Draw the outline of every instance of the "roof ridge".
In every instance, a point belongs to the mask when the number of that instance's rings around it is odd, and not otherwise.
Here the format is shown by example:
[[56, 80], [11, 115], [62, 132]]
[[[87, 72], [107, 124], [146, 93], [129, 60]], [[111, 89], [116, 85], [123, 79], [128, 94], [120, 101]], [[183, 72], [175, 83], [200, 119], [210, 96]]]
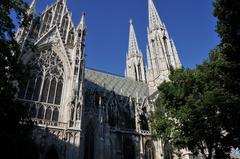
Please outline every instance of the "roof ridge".
[[119, 77], [123, 79], [128, 80], [135, 83], [145, 84], [147, 84], [141, 81], [136, 81], [133, 79], [125, 77], [125, 76], [114, 73], [109, 72], [102, 70], [97, 69], [95, 68], [85, 67], [85, 69], [95, 71], [97, 72], [106, 74], [111, 75], [117, 77]]
[[109, 72], [102, 70], [97, 69], [95, 68], [87, 67], [84, 69], [86, 69], [99, 72], [112, 75], [115, 76], [121, 77], [127, 79], [127, 78], [122, 75], [117, 74], [115, 73]]

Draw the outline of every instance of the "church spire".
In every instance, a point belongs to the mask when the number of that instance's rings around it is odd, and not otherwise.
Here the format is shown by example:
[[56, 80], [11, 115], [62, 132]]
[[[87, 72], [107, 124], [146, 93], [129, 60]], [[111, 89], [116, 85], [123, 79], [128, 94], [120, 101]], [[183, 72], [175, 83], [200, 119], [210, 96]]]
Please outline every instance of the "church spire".
[[82, 14], [82, 16], [80, 22], [77, 28], [77, 29], [81, 29], [84, 30], [86, 28], [85, 15], [86, 15], [84, 11]]
[[142, 54], [139, 48], [133, 24], [132, 19], [130, 19], [130, 23], [129, 38], [128, 50], [126, 62], [125, 76], [129, 78], [133, 79], [137, 81], [141, 81], [145, 82], [146, 80], [144, 65], [143, 58]]
[[149, 18], [148, 35], [147, 60], [148, 58], [147, 80], [150, 94], [156, 91], [157, 91], [157, 87], [165, 80], [168, 80], [168, 76], [170, 73], [170, 69], [171, 67], [175, 69], [181, 67], [181, 63], [177, 54], [177, 52], [174, 43], [172, 42], [167, 30], [164, 24], [160, 19], [159, 15], [154, 5], [153, 0], [148, 0]]
[[129, 39], [128, 54], [128, 56], [139, 55], [140, 53], [140, 52], [136, 36], [134, 28], [132, 19], [130, 19], [130, 24]]
[[161, 27], [162, 25], [162, 23], [159, 16], [155, 6], [152, 0], [148, 0], [148, 4], [149, 16], [149, 31], [151, 31]]
[[28, 15], [34, 15], [36, 10], [36, 0], [33, 0], [29, 7], [28, 12], [27, 10]]

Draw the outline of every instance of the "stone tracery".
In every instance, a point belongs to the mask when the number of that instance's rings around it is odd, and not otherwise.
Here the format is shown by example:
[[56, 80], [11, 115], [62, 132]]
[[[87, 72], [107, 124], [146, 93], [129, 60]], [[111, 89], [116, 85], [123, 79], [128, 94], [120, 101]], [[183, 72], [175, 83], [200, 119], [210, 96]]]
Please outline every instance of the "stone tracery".
[[35, 53], [32, 59], [29, 63], [32, 67], [32, 72], [31, 79], [28, 81], [27, 86], [22, 87], [20, 92], [21, 92], [19, 96], [21, 99], [34, 101], [36, 103], [45, 103], [44, 105], [38, 104], [33, 104], [31, 107], [30, 112], [32, 116], [40, 119], [51, 120], [57, 121], [58, 119], [59, 109], [61, 101], [64, 77], [64, 71], [62, 62], [55, 52], [50, 48]]

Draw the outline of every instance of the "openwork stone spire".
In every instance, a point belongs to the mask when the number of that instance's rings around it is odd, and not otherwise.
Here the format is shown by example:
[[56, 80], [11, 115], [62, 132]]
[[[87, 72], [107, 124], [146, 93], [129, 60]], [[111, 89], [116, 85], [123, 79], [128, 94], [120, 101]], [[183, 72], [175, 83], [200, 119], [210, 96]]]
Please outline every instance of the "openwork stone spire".
[[129, 38], [129, 43], [127, 57], [126, 61], [126, 65], [125, 76], [129, 78], [131, 78], [137, 81], [141, 81], [145, 82], [146, 80], [144, 65], [143, 58], [142, 54], [139, 48], [133, 24], [132, 19], [130, 19], [130, 23]]
[[152, 0], [148, 0], [149, 16], [148, 38], [147, 55], [148, 60], [147, 77], [147, 81], [149, 86], [149, 90], [150, 94], [156, 92], [157, 88], [164, 80], [168, 80], [168, 75], [170, 74], [170, 70], [171, 68], [176, 69], [181, 67], [181, 62], [180, 62], [176, 48], [172, 40], [169, 35], [164, 23], [162, 23], [155, 7]]
[[154, 5], [153, 1], [152, 0], [148, 0], [149, 17], [149, 31], [150, 31], [160, 28], [162, 25], [162, 23], [159, 16], [155, 6]]
[[134, 28], [132, 19], [130, 19], [130, 24], [129, 39], [128, 53], [128, 57], [129, 56], [139, 55], [140, 52], [136, 36]]

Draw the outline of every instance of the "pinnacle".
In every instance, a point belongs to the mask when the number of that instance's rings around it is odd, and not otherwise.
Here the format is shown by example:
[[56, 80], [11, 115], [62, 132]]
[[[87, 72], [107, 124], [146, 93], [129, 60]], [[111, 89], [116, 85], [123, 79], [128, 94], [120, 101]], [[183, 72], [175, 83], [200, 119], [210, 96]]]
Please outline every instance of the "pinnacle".
[[78, 26], [78, 29], [81, 29], [79, 28], [84, 29], [86, 26], [85, 19], [86, 13], [84, 12], [82, 12], [82, 14], [80, 22]]
[[36, 4], [36, 0], [33, 0], [29, 7], [28, 14], [31, 15], [29, 14], [34, 14], [35, 12]]
[[161, 21], [158, 13], [154, 4], [152, 0], [148, 0], [149, 16], [149, 29], [150, 31], [156, 29], [154, 28], [162, 26], [162, 22]]
[[132, 17], [129, 22], [131, 23], [129, 24], [133, 24], [133, 22]]

